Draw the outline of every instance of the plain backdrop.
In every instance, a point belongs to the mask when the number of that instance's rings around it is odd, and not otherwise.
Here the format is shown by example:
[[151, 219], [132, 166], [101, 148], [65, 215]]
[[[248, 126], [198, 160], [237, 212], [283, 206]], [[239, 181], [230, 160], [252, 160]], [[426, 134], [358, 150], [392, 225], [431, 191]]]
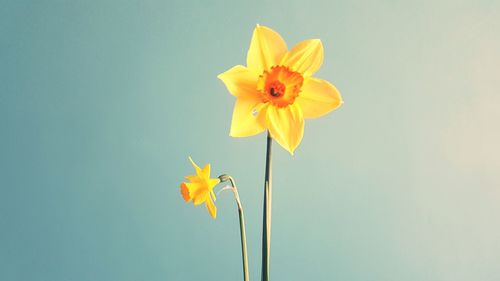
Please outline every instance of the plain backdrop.
[[241, 260], [236, 207], [231, 192], [222, 192], [217, 199], [218, 219], [212, 221], [205, 208], [184, 204], [178, 190], [184, 176], [193, 172], [188, 155], [201, 165], [211, 162], [213, 177], [226, 172], [235, 176], [246, 212], [251, 280], [260, 280], [260, 250], [265, 144], [265, 134], [242, 139], [228, 137], [234, 99], [215, 76], [235, 65], [244, 64], [254, 25], [266, 25], [281, 33], [290, 47], [304, 39], [321, 38], [325, 49], [324, 64], [316, 76], [334, 83], [342, 93], [345, 104], [338, 110], [320, 119], [306, 120], [305, 136], [294, 157], [275, 144], [271, 266], [271, 280], [428, 281], [500, 281], [500, 77], [500, 1], [78, 1], [0, 1], [0, 279], [8, 281], [124, 280], [242, 280]]

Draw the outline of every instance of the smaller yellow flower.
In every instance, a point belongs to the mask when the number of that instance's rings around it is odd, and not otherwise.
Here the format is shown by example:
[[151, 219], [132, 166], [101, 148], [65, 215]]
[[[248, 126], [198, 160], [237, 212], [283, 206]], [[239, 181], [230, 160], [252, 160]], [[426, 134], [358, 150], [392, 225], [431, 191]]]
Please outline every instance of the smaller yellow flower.
[[180, 191], [183, 198], [186, 202], [193, 201], [194, 205], [198, 205], [204, 202], [206, 203], [206, 206], [209, 213], [215, 220], [216, 217], [217, 209], [214, 203], [216, 199], [213, 189], [219, 182], [220, 184], [220, 179], [216, 178], [214, 179], [210, 178], [210, 164], [206, 164], [202, 170], [192, 159], [190, 156], [189, 159], [196, 171], [196, 175], [191, 175], [184, 177], [191, 182], [185, 182], [181, 183], [180, 187]]

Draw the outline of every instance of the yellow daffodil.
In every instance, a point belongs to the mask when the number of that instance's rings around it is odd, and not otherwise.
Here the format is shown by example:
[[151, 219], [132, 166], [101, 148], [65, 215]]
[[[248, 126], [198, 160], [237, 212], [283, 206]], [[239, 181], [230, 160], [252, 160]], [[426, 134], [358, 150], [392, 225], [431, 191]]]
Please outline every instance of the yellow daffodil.
[[339, 107], [343, 103], [339, 92], [333, 85], [326, 81], [311, 76], [321, 67], [323, 59], [323, 48], [320, 39], [305, 40], [299, 43], [289, 51], [285, 42], [279, 34], [270, 28], [257, 25], [254, 31], [247, 56], [247, 66], [238, 65], [219, 75], [218, 78], [222, 80], [230, 93], [237, 98], [234, 108], [230, 133], [234, 137], [245, 137], [258, 134], [267, 129], [271, 135], [278, 143], [292, 154], [301, 141], [304, 130], [304, 118], [317, 118]]
[[205, 165], [203, 169], [196, 165], [190, 156], [189, 159], [196, 171], [196, 175], [191, 175], [184, 177], [191, 182], [185, 182], [181, 183], [180, 187], [180, 191], [183, 198], [186, 202], [193, 201], [194, 205], [198, 205], [204, 202], [206, 203], [206, 206], [209, 213], [215, 220], [216, 217], [217, 209], [214, 202], [217, 199], [212, 189], [221, 181], [217, 178], [214, 179], [210, 178], [210, 164]]

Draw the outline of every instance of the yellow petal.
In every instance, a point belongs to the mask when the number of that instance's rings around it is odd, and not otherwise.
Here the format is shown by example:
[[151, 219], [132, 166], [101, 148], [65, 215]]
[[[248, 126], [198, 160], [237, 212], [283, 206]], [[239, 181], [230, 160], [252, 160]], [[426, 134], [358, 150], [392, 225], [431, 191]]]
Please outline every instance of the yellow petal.
[[180, 187], [180, 191], [183, 198], [186, 202], [188, 202], [192, 200], [192, 198], [190, 197], [188, 188], [186, 184], [185, 183], [181, 183]]
[[209, 199], [206, 202], [206, 206], [209, 213], [212, 217], [214, 219], [216, 219], [217, 211], [217, 209], [214, 203], [211, 198], [207, 198]]
[[278, 65], [278, 64], [283, 56], [287, 51], [287, 45], [280, 35], [276, 32], [268, 27], [257, 25], [253, 33], [253, 34], [249, 50], [247, 56], [247, 66], [254, 71], [260, 74], [262, 74], [264, 70], [269, 70], [273, 66]]
[[319, 69], [323, 61], [323, 47], [321, 41], [318, 39], [312, 39], [303, 41], [297, 44], [291, 51], [287, 52], [281, 61], [281, 65], [289, 67], [293, 71], [301, 73], [302, 75], [306, 77], [310, 76]]
[[220, 179], [218, 178], [212, 178], [214, 179], [210, 179], [208, 180], [209, 190], [212, 190], [216, 185], [220, 183]]
[[201, 171], [202, 175], [207, 179], [211, 178], [210, 177], [210, 172], [211, 168], [210, 164], [206, 164]]
[[246, 137], [255, 135], [262, 132], [265, 128], [260, 125], [257, 121], [253, 113], [254, 109], [260, 102], [258, 99], [238, 98], [236, 101], [233, 112], [230, 134], [230, 136], [235, 137]]
[[238, 65], [225, 72], [218, 75], [217, 77], [222, 80], [229, 92], [233, 95], [237, 97], [241, 97], [258, 96], [259, 94], [257, 86], [259, 76], [260, 75], [243, 66]]
[[256, 108], [256, 109], [258, 112], [256, 118], [257, 121], [259, 125], [265, 128], [267, 128], [268, 127], [267, 122], [267, 110], [271, 105], [268, 103], [264, 103], [266, 104], [259, 104]]
[[293, 152], [300, 143], [302, 139], [304, 130], [304, 120], [302, 112], [299, 107], [293, 104], [286, 107], [280, 108], [273, 106], [269, 106], [267, 109], [267, 125], [271, 135], [279, 144], [293, 155]]
[[215, 203], [216, 199], [216, 196], [213, 190], [211, 190], [210, 193], [210, 199], [212, 199]]
[[343, 103], [342, 98], [336, 87], [325, 80], [310, 77], [304, 81], [304, 85], [302, 86], [301, 91], [295, 102], [301, 109], [305, 118], [316, 118], [324, 115], [337, 108]]
[[193, 201], [194, 205], [198, 205], [204, 202], [208, 199], [209, 199], [209, 192], [206, 190], [202, 190], [204, 191], [201, 191], [194, 196], [193, 197]]
[[195, 169], [196, 172], [198, 176], [200, 176], [201, 170], [199, 166], [194, 162], [190, 156], [189, 155], [189, 159]]
[[191, 182], [199, 182], [202, 180], [196, 175], [197, 176], [193, 175], [189, 175], [184, 177]]

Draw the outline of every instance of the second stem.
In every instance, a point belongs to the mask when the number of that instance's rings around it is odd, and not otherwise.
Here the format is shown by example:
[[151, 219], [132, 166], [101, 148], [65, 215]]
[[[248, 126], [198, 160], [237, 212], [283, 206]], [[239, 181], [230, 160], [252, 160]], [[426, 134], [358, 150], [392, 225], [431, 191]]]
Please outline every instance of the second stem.
[[263, 219], [263, 225], [262, 248], [262, 281], [269, 281], [270, 253], [271, 227], [271, 216], [272, 194], [272, 188], [271, 181], [272, 177], [271, 172], [271, 159], [272, 137], [268, 131], [267, 138], [266, 163], [265, 173], [264, 194]]

